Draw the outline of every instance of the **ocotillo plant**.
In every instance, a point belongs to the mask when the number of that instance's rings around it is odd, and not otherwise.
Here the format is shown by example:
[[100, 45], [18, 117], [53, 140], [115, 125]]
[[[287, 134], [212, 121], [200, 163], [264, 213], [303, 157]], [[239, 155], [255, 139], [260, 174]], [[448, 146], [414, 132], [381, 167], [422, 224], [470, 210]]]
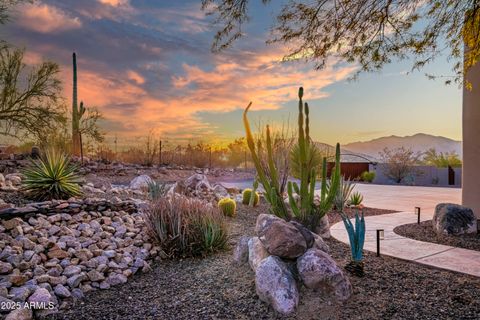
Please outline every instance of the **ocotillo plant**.
[[[300, 187], [297, 183], [289, 181], [288, 186], [288, 190], [289, 202], [295, 218], [309, 229], [314, 231], [318, 225], [321, 219], [331, 208], [339, 186], [340, 180], [340, 145], [336, 144], [335, 167], [332, 173], [330, 187], [327, 195], [327, 171], [326, 158], [323, 158], [321, 188], [319, 201], [316, 201], [315, 196], [316, 173], [309, 160], [311, 157], [311, 153], [315, 151], [309, 135], [309, 108], [307, 103], [303, 104], [303, 88], [301, 87], [299, 90], [298, 140], [298, 146], [299, 152], [295, 154], [298, 158], [296, 162], [300, 164]], [[294, 192], [300, 197], [297, 201], [293, 194]]]
[[284, 201], [283, 196], [280, 191], [280, 186], [278, 176], [278, 172], [274, 162], [270, 129], [268, 125], [266, 127], [266, 143], [268, 164], [267, 168], [263, 168], [259, 155], [262, 147], [260, 143], [258, 146], [256, 146], [250, 127], [247, 115], [252, 103], [251, 101], [243, 113], [243, 120], [246, 132], [246, 136], [247, 144], [249, 149], [258, 175], [258, 179], [265, 191], [264, 195], [266, 200], [270, 203], [271, 207], [270, 209], [273, 214], [287, 220], [291, 220], [291, 216]]

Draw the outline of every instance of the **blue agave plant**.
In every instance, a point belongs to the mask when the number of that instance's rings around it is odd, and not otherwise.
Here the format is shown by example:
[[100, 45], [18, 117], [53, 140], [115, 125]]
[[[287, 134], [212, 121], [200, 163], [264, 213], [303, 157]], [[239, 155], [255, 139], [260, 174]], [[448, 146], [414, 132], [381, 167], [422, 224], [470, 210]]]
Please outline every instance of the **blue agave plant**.
[[363, 261], [363, 250], [365, 238], [365, 223], [363, 211], [360, 218], [358, 211], [358, 209], [355, 214], [355, 227], [348, 217], [344, 214], [342, 214], [342, 218], [346, 229], [348, 233], [352, 256], [352, 260], [357, 263]]

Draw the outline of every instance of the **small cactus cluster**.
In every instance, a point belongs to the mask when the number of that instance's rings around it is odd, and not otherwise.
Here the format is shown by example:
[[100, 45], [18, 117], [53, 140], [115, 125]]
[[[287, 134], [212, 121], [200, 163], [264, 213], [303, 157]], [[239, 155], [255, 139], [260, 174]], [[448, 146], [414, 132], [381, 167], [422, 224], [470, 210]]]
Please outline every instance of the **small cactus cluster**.
[[[245, 205], [249, 205], [250, 203], [253, 192], [253, 190], [248, 188], [249, 189], [245, 189], [242, 194], [242, 203]], [[259, 201], [259, 196], [258, 192], [254, 192], [253, 206], [254, 206], [258, 205]]]
[[236, 216], [236, 203], [233, 199], [229, 198], [223, 198], [218, 202], [218, 206], [221, 211], [225, 216], [232, 217]]

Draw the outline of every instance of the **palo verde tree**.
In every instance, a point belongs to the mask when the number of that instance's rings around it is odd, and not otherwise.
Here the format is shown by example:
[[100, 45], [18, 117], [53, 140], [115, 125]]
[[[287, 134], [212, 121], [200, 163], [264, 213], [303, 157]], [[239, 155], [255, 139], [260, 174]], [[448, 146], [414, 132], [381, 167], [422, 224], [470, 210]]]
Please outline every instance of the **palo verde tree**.
[[[329, 59], [339, 59], [359, 66], [358, 73], [380, 70], [387, 64], [395, 60], [409, 59], [412, 63], [412, 70], [418, 70], [441, 55], [452, 62], [452, 76], [446, 76], [446, 83], [455, 83], [462, 84], [464, 88], [463, 95], [463, 204], [473, 208], [476, 214], [480, 218], [480, 170], [476, 167], [480, 160], [480, 125], [480, 109], [477, 104], [480, 99], [480, 51], [480, 0], [315, 0], [311, 1], [291, 0], [283, 4], [272, 27], [272, 32], [268, 42], [285, 44], [289, 51], [284, 59], [301, 59], [312, 61], [317, 69], [325, 67]], [[242, 27], [249, 19], [249, 0], [202, 0], [202, 8], [216, 17], [216, 22], [221, 26], [215, 36], [212, 49], [218, 51], [229, 47], [234, 41], [243, 36]], [[261, 0], [266, 6], [271, 0]]]
[[[64, 120], [63, 110], [60, 106], [61, 89], [60, 82], [58, 78], [59, 68], [57, 64], [52, 62], [44, 62], [37, 66], [29, 67], [24, 62], [24, 50], [10, 46], [5, 40], [0, 40], [0, 134], [20, 138], [27, 136], [39, 139], [48, 127], [54, 126]], [[8, 22], [10, 8], [22, 1], [6, 0], [0, 2], [0, 26]]]

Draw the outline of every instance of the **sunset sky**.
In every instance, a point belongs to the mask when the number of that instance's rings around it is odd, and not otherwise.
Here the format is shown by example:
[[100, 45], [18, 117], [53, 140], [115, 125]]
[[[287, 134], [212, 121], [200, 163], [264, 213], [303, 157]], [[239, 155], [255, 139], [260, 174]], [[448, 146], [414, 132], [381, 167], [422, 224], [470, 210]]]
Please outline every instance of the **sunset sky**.
[[103, 124], [110, 140], [117, 135], [125, 144], [147, 134], [151, 129], [166, 139], [189, 139], [220, 142], [243, 136], [241, 113], [249, 101], [253, 101], [252, 122], [281, 122], [296, 118], [296, 93], [299, 86], [305, 86], [305, 99], [311, 106], [313, 139], [328, 143], [345, 143], [390, 135], [409, 135], [422, 132], [461, 140], [461, 90], [456, 86], [445, 86], [442, 81], [432, 81], [423, 76], [426, 72], [449, 76], [451, 67], [445, 59], [440, 59], [420, 72], [406, 74], [410, 66], [408, 62], [390, 64], [381, 74], [362, 74], [356, 82], [345, 81], [357, 67], [332, 61], [324, 71], [314, 71], [312, 66], [303, 62], [280, 62], [285, 48], [265, 44], [274, 15], [278, 12], [279, 3], [265, 7], [258, 1], [253, 1], [252, 20], [245, 30], [247, 35], [230, 49], [219, 54], [211, 53], [210, 48], [215, 30], [200, 8], [200, 1], [72, 0], [38, 0], [33, 4], [20, 5], [12, 14], [12, 21], [2, 28], [2, 36], [13, 44], [27, 49], [26, 63], [33, 64], [46, 59], [60, 63], [67, 104], [71, 105], [71, 55], [74, 50], [78, 56], [79, 98], [89, 106], [97, 106], [107, 119]]

